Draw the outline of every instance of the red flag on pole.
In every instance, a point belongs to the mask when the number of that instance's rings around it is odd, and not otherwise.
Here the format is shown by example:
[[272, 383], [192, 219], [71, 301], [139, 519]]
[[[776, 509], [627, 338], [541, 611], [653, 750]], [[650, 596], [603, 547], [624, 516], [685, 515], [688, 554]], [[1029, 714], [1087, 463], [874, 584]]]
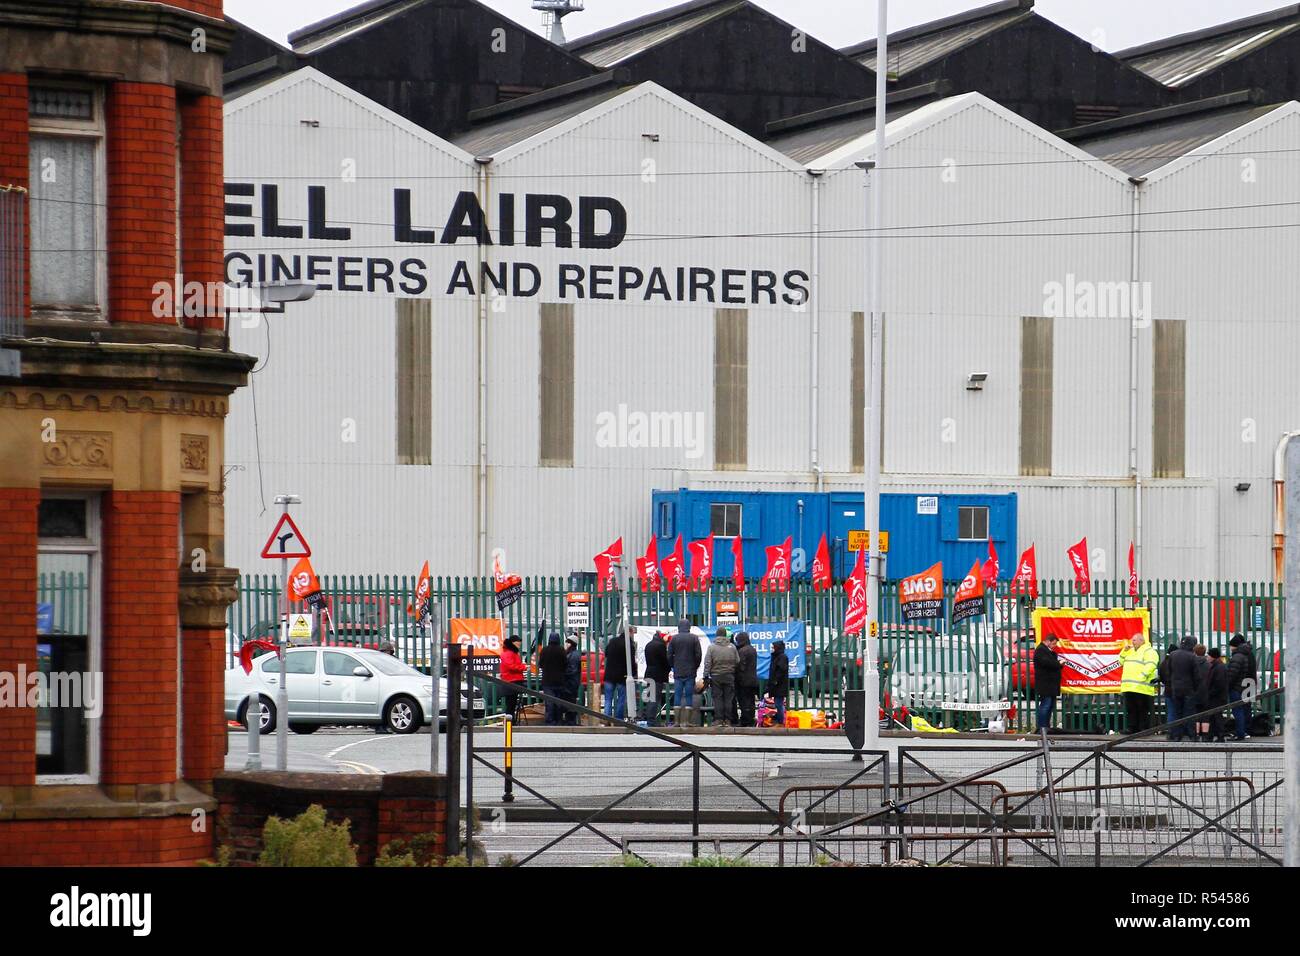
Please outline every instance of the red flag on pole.
[[733, 587], [735, 591], [743, 593], [746, 589], [743, 564], [743, 539], [735, 536], [732, 540], [731, 547], [734, 559], [733, 578]]
[[853, 570], [844, 583], [845, 590], [848, 597], [848, 603], [843, 631], [847, 634], [859, 633], [863, 630], [867, 616], [867, 588], [865, 564], [865, 549], [859, 549]]
[[832, 587], [832, 579], [828, 546], [826, 535], [823, 533], [814, 559], [811, 576], [814, 591], [819, 592]]
[[792, 548], [792, 535], [779, 546], [769, 546], [765, 549], [768, 566], [765, 574], [760, 584], [760, 591], [777, 591], [782, 592], [789, 591]]
[[959, 586], [952, 600], [950, 619], [954, 625], [964, 620], [985, 613], [985, 587], [980, 563], [977, 559]]
[[1135, 599], [1138, 597], [1139, 589], [1139, 585], [1135, 554], [1135, 545], [1131, 540], [1128, 556], [1128, 565], [1129, 573], [1128, 590], [1129, 596]]
[[636, 560], [637, 569], [642, 592], [652, 591], [657, 592], [662, 588], [662, 581], [658, 566], [657, 545], [656, 539], [652, 536], [644, 555]]
[[1066, 551], [1075, 575], [1075, 581], [1076, 590], [1081, 594], [1089, 594], [1091, 589], [1090, 569], [1086, 536]]
[[693, 588], [699, 591], [708, 591], [712, 581], [714, 534], [710, 533], [707, 538], [691, 542], [689, 546], [691, 558], [691, 583]]
[[417, 625], [422, 622], [429, 612], [430, 585], [428, 560], [424, 563], [417, 581], [413, 604], [407, 604], [407, 612], [415, 615]]
[[272, 651], [278, 655], [279, 649], [277, 644], [273, 641], [260, 639], [252, 639], [242, 644], [239, 651], [239, 658], [241, 666], [246, 674], [251, 673], [253, 657], [253, 652], [257, 650]]
[[998, 556], [992, 538], [988, 542], [988, 559], [983, 564], [981, 570], [981, 577], [986, 588], [996, 588], [1000, 568]]
[[1012, 581], [1011, 589], [1012, 593], [1027, 594], [1035, 600], [1039, 595], [1035, 551], [1035, 547], [1032, 543], [1021, 555], [1018, 562], [1016, 573]]
[[673, 591], [688, 591], [688, 582], [683, 555], [683, 544], [681, 535], [679, 534], [676, 541], [674, 551], [661, 562], [661, 566], [664, 576], [667, 580], [669, 589]]
[[597, 573], [597, 593], [617, 590], [617, 583], [613, 570], [614, 566], [621, 563], [623, 554], [623, 544], [621, 536], [611, 546], [594, 557], [594, 561]]
[[321, 588], [318, 578], [311, 565], [309, 559], [304, 557], [298, 560], [290, 572], [288, 586], [290, 601], [302, 601], [307, 599], [309, 595], [320, 592]]

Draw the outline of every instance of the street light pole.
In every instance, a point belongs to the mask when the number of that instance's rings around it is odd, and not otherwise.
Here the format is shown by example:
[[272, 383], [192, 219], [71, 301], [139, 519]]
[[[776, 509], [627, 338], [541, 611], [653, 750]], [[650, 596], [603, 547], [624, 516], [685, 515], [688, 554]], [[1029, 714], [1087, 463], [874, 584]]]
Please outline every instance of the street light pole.
[[[288, 559], [281, 557], [280, 563], [281, 611], [281, 627], [279, 636], [280, 654], [280, 675], [276, 706], [277, 714], [277, 747], [276, 770], [287, 771], [288, 744], [289, 700], [287, 685], [289, 676], [287, 656], [289, 623], [289, 600]], [[287, 515], [290, 504], [301, 503], [301, 498], [295, 495], [277, 495], [273, 502], [281, 505], [283, 514]]]
[[1284, 738], [1283, 764], [1286, 787], [1284, 866], [1300, 867], [1300, 741], [1300, 666], [1300, 615], [1295, 611], [1300, 605], [1300, 440], [1288, 440], [1285, 449], [1285, 504], [1286, 526], [1284, 569], [1284, 605], [1286, 610], [1284, 628], [1284, 662], [1283, 673], [1292, 675], [1285, 683]]
[[877, 35], [874, 163], [865, 164], [871, 231], [868, 277], [868, 302], [870, 326], [870, 370], [864, 410], [864, 511], [868, 542], [868, 578], [867, 613], [864, 631], [865, 748], [870, 750], [879, 747], [879, 683], [877, 655], [872, 653], [872, 643], [878, 635], [881, 557], [880, 553], [881, 411], [883, 399], [882, 378], [883, 348], [883, 173], [886, 161], [886, 115], [888, 52], [887, 0], [877, 0]]

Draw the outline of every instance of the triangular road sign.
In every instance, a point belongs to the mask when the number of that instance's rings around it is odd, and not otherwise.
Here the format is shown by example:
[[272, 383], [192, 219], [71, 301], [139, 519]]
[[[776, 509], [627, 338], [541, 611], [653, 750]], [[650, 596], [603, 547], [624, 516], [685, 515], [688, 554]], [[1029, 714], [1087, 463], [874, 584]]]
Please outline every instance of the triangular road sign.
[[305, 558], [311, 555], [310, 547], [288, 513], [284, 512], [281, 516], [260, 554], [264, 558]]

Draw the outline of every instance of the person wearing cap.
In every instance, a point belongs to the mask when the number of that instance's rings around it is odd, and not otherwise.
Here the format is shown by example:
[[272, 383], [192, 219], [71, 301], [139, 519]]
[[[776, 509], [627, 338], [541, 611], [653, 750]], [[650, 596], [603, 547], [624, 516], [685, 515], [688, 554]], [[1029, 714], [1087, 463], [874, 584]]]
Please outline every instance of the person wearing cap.
[[736, 635], [735, 643], [738, 655], [738, 665], [736, 673], [736, 695], [739, 720], [737, 725], [747, 727], [755, 726], [756, 700], [759, 688], [759, 680], [757, 670], [757, 653], [746, 632], [741, 632]]
[[1225, 742], [1224, 733], [1224, 717], [1222, 709], [1228, 705], [1229, 699], [1227, 667], [1222, 661], [1222, 651], [1218, 648], [1211, 648], [1207, 653], [1209, 664], [1206, 676], [1206, 707], [1220, 708], [1209, 717], [1209, 730], [1207, 739], [1213, 742]]
[[1136, 633], [1118, 655], [1122, 666], [1121, 693], [1127, 717], [1127, 733], [1132, 734], [1146, 730], [1149, 725], [1160, 657], [1142, 633]]
[[661, 631], [656, 631], [645, 649], [645, 677], [647, 681], [647, 698], [644, 703], [643, 718], [651, 726], [659, 726], [659, 715], [665, 699], [665, 690], [670, 668], [669, 663], [668, 646]]
[[1246, 740], [1252, 708], [1251, 702], [1258, 688], [1256, 662], [1253, 648], [1239, 632], [1230, 641], [1231, 653], [1226, 672], [1230, 700], [1233, 704], [1233, 715], [1235, 723], [1235, 740]]
[[703, 675], [706, 682], [712, 689], [714, 726], [732, 726], [731, 709], [735, 698], [736, 676], [739, 664], [739, 655], [736, 646], [732, 644], [725, 629], [720, 627], [704, 658]]
[[1048, 633], [1034, 650], [1033, 659], [1035, 690], [1037, 698], [1037, 719], [1036, 732], [1040, 733], [1050, 729], [1051, 720], [1061, 689], [1062, 666], [1057, 655], [1058, 637], [1054, 634]]
[[[571, 633], [566, 640], [565, 693], [565, 699], [571, 703], [578, 704], [581, 685], [582, 655], [578, 647], [578, 642]], [[578, 722], [578, 712], [573, 709], [565, 709], [560, 723], [567, 725], [576, 726]]]
[[673, 697], [674, 716], [672, 721], [678, 726], [689, 726], [692, 720], [697, 674], [702, 663], [699, 642], [693, 633], [688, 619], [679, 620], [677, 632], [668, 646], [669, 662], [674, 684]]

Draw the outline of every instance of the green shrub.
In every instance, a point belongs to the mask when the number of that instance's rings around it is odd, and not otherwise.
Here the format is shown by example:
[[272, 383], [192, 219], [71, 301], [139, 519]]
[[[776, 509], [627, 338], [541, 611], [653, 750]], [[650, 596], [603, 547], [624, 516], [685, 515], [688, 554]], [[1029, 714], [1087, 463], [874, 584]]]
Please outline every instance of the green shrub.
[[648, 861], [632, 853], [625, 853], [612, 859], [606, 865], [619, 867], [642, 868], [647, 868], [653, 866]]
[[355, 848], [350, 841], [350, 821], [346, 820], [341, 824], [329, 824], [323, 806], [313, 804], [293, 820], [285, 821], [273, 816], [267, 820], [263, 832], [263, 850], [258, 861], [258, 866], [275, 867], [353, 867], [357, 865]]
[[689, 867], [749, 867], [753, 865], [750, 861], [740, 858], [732, 858], [724, 856], [713, 856], [709, 855], [687, 860], [683, 865]]

